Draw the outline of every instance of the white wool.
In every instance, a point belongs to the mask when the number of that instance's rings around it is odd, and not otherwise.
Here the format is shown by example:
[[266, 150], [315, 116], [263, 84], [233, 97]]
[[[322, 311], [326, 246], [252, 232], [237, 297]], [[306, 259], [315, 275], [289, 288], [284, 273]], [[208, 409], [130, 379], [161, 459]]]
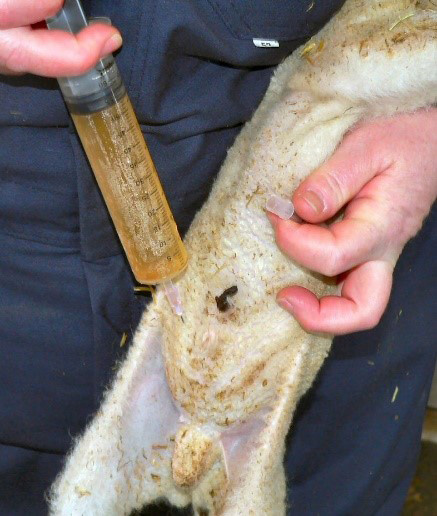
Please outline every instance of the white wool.
[[[362, 120], [425, 108], [437, 102], [437, 14], [432, 2], [403, 0], [349, 0], [327, 26], [277, 68], [265, 97], [251, 121], [244, 127], [230, 151], [206, 204], [196, 216], [185, 241], [191, 259], [187, 271], [175, 282], [184, 312], [183, 319], [173, 312], [162, 290], [144, 316], [127, 357], [96, 416], [74, 448], [51, 493], [51, 514], [97, 516], [124, 515], [163, 496], [178, 507], [192, 503], [197, 513], [208, 510], [211, 515], [282, 515], [285, 511], [285, 479], [282, 464], [285, 438], [298, 400], [311, 385], [329, 350], [331, 337], [305, 333], [294, 319], [277, 305], [274, 294], [281, 288], [295, 282], [323, 295], [334, 290], [329, 282], [291, 262], [277, 247], [265, 211], [266, 200], [274, 194], [287, 199], [302, 180], [333, 153], [347, 130]], [[231, 308], [223, 313], [218, 310], [215, 298], [234, 285], [239, 291], [230, 298]]]

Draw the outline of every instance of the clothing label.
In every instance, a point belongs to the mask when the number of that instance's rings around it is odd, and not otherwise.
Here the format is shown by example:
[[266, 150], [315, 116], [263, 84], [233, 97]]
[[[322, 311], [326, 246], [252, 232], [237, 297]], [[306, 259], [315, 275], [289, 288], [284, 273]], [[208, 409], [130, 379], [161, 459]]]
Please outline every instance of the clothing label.
[[279, 42], [276, 40], [265, 39], [253, 38], [253, 42], [255, 46], [263, 48], [266, 48], [279, 47]]

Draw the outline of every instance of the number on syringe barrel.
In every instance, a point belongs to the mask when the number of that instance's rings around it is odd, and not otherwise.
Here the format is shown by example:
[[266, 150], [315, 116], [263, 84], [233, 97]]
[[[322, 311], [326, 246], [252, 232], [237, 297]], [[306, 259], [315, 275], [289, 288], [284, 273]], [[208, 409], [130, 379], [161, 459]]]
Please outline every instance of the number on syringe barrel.
[[[131, 115], [130, 110], [124, 105], [120, 112], [113, 116], [112, 121], [118, 126], [117, 131], [118, 137], [123, 141], [122, 150], [124, 156], [127, 161], [127, 165], [132, 172], [131, 180], [136, 191], [135, 200], [145, 204], [145, 212], [149, 220], [153, 232], [159, 239], [159, 235], [166, 233], [166, 223], [164, 209], [155, 182], [153, 171], [150, 166], [147, 153], [142, 140], [140, 141], [136, 131], [132, 131], [135, 121], [131, 119]], [[159, 248], [167, 248], [170, 243], [163, 239], [158, 241]], [[141, 174], [142, 177], [137, 177]]]

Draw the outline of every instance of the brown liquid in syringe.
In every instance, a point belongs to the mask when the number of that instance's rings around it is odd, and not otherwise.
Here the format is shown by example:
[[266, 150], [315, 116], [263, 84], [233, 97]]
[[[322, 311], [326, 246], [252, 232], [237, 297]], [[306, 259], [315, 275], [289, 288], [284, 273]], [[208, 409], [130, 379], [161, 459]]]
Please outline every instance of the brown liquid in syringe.
[[154, 166], [128, 97], [126, 94], [119, 102], [102, 111], [87, 115], [71, 114], [102, 193], [136, 279], [141, 283], [152, 284], [173, 278], [183, 271], [187, 263], [187, 253], [181, 240]]

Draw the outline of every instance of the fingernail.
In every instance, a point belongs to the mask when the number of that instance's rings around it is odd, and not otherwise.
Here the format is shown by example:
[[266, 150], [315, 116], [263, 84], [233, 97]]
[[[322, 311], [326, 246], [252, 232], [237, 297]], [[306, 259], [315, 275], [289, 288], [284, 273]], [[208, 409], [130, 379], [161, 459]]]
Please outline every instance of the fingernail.
[[320, 214], [324, 212], [326, 208], [326, 206], [323, 199], [315, 192], [311, 190], [306, 190], [305, 193], [304, 193], [300, 195], [307, 203], [313, 210], [315, 213]]
[[295, 307], [291, 301], [286, 298], [279, 298], [277, 301], [280, 306], [284, 309], [289, 312], [294, 313]]
[[119, 48], [122, 44], [122, 38], [119, 34], [115, 34], [110, 38], [106, 41], [102, 49], [102, 56], [105, 56], [113, 52]]

